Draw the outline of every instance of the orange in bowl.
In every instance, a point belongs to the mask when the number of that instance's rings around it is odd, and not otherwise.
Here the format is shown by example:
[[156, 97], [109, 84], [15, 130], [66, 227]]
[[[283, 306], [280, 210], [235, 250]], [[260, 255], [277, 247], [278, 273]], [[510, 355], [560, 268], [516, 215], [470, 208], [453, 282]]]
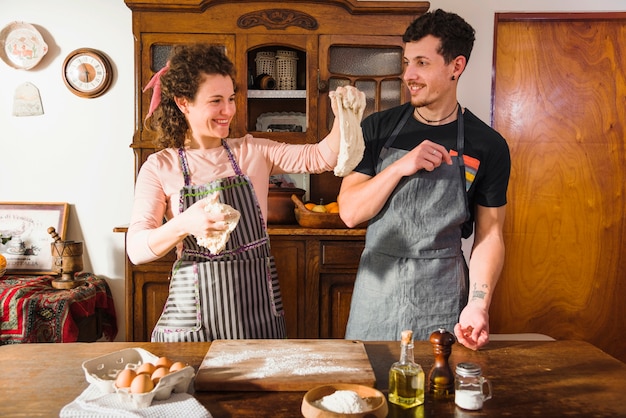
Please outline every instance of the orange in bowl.
[[326, 211], [329, 213], [339, 213], [339, 206], [337, 202], [332, 202], [325, 205]]

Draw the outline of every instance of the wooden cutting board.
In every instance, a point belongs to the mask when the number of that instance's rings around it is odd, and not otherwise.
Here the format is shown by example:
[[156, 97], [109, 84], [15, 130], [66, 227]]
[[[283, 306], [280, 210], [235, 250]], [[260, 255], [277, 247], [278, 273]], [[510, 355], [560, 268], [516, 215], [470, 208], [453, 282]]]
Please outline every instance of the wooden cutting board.
[[307, 391], [316, 386], [333, 383], [355, 383], [373, 387], [375, 383], [375, 376], [362, 342], [346, 340], [320, 340], [289, 339], [285, 340], [216, 340], [212, 342], [195, 378], [195, 390], [203, 391]]

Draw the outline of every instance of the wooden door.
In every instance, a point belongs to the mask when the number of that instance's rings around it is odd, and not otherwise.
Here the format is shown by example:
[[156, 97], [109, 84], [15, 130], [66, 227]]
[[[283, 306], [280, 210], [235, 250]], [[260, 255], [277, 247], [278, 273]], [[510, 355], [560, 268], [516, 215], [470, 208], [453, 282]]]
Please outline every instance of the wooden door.
[[626, 56], [622, 47], [626, 41], [626, 13], [598, 14], [497, 14], [495, 29], [493, 103], [493, 125], [507, 140], [511, 148], [512, 168], [505, 233], [507, 251], [505, 265], [490, 312], [492, 332], [541, 332], [557, 338], [585, 340], [626, 362], [626, 302], [626, 148]]

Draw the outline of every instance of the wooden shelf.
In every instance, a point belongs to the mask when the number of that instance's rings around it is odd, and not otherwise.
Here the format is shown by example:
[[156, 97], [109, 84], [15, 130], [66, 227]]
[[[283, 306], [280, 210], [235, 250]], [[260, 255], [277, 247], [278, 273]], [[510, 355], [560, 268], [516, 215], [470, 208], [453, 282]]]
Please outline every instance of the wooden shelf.
[[306, 99], [306, 90], [248, 90], [248, 98], [253, 99], [291, 99], [295, 98]]

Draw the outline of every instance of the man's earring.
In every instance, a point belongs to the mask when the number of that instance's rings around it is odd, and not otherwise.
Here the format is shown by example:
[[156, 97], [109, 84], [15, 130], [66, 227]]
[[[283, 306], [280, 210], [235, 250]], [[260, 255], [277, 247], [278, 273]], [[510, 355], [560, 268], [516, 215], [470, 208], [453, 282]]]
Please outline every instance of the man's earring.
[[455, 75], [452, 75], [451, 79], [453, 82], [456, 78]]

